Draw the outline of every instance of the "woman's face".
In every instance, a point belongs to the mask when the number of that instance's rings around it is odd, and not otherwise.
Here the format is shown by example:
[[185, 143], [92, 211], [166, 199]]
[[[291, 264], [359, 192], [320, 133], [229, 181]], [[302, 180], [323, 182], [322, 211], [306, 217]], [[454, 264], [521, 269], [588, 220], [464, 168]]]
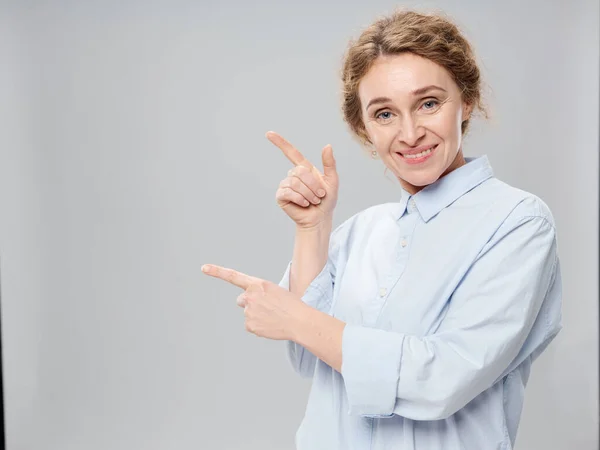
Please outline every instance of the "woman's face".
[[379, 57], [361, 81], [358, 90], [366, 132], [383, 162], [396, 176], [407, 191], [413, 194], [465, 163], [461, 147], [462, 142], [461, 123], [469, 117], [470, 109], [463, 101], [458, 87], [447, 70], [432, 61], [410, 53]]

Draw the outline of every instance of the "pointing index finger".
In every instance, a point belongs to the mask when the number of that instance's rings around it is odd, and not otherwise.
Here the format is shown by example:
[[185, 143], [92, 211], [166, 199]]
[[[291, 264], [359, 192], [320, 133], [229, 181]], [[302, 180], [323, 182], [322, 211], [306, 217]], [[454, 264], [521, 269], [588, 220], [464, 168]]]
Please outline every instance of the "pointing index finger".
[[219, 278], [245, 290], [252, 284], [254, 284], [259, 281], [259, 279], [245, 274], [232, 269], [222, 267], [210, 264], [207, 264], [202, 266], [201, 270], [208, 275]]
[[311, 168], [312, 164], [302, 155], [302, 153], [298, 150], [289, 142], [277, 133], [272, 131], [266, 133], [267, 139], [279, 148], [280, 148], [286, 157], [296, 166], [301, 165]]

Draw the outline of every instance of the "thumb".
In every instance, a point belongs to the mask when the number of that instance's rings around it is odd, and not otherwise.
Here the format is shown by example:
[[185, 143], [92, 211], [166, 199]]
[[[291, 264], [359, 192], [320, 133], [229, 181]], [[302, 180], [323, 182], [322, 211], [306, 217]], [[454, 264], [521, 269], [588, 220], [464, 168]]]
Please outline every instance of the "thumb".
[[333, 177], [337, 176], [336, 163], [335, 159], [333, 155], [333, 151], [332, 146], [328, 144], [323, 148], [322, 153], [323, 172], [325, 177]]

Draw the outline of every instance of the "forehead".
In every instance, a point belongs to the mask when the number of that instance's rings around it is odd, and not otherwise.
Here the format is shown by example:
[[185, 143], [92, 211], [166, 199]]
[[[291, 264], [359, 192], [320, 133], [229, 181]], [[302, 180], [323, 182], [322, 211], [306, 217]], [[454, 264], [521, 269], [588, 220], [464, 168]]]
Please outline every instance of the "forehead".
[[360, 98], [364, 101], [378, 96], [395, 97], [407, 95], [414, 90], [430, 85], [437, 85], [451, 92], [458, 88], [445, 68], [430, 60], [408, 52], [395, 55], [379, 56], [367, 73], [360, 82], [358, 91]]

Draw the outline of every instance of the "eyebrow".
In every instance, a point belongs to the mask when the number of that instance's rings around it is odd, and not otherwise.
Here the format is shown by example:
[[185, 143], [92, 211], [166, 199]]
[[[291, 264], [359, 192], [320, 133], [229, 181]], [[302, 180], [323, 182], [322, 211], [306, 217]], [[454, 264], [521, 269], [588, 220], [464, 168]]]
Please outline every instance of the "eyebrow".
[[[438, 90], [446, 92], [446, 90], [438, 86], [434, 85], [430, 85], [412, 91], [410, 94], [414, 96], [421, 95], [432, 90]], [[373, 105], [378, 104], [384, 103], [393, 101], [387, 97], [375, 97], [367, 104], [366, 109]]]

